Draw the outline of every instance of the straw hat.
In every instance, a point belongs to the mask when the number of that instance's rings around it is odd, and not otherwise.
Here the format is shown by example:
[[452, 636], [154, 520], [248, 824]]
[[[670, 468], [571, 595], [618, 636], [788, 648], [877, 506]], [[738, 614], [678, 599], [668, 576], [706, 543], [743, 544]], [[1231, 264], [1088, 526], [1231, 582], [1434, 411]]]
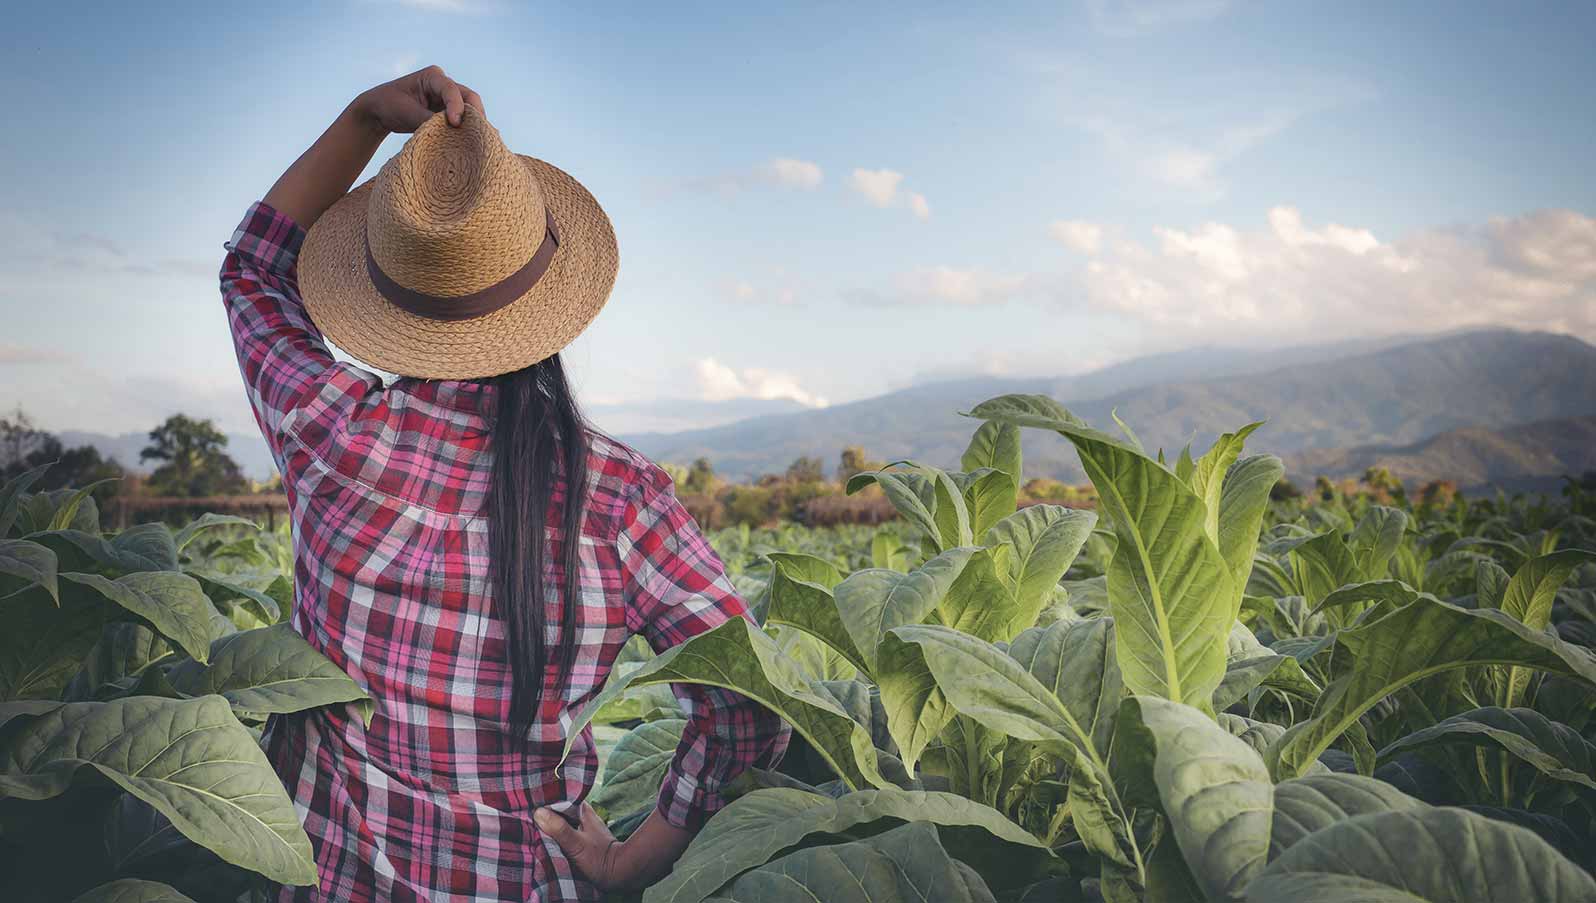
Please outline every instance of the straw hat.
[[398, 375], [439, 379], [478, 379], [527, 367], [558, 352], [580, 334], [604, 306], [617, 274], [618, 256], [612, 225], [592, 195], [570, 175], [543, 161], [510, 152], [486, 117], [467, 105], [460, 127], [448, 127], [441, 112], [424, 123], [374, 178], [352, 190], [322, 215], [307, 234], [299, 259], [299, 287], [311, 319], [327, 338], [362, 362]]

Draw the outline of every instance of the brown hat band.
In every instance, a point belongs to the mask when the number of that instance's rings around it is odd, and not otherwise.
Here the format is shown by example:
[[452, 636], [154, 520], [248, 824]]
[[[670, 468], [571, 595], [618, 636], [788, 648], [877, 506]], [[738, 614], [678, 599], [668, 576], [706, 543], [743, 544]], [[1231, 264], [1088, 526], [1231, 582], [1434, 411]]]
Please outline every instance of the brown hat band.
[[449, 297], [435, 296], [415, 291], [399, 284], [385, 274], [372, 256], [368, 234], [365, 251], [367, 270], [374, 287], [381, 296], [403, 310], [421, 317], [442, 321], [453, 321], [471, 319], [495, 312], [526, 295], [548, 269], [559, 243], [558, 231], [551, 212], [546, 208], [546, 232], [543, 242], [525, 265], [504, 279], [481, 290], [467, 295]]

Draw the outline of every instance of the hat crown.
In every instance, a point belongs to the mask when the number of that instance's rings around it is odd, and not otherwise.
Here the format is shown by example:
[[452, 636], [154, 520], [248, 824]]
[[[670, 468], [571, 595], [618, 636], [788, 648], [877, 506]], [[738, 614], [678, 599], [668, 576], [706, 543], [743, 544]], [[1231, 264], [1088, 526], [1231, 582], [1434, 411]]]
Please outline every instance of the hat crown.
[[469, 105], [459, 127], [448, 126], [441, 114], [428, 119], [380, 171], [368, 203], [366, 231], [372, 260], [396, 283], [412, 291], [441, 298], [465, 297], [494, 285], [524, 267], [543, 242], [547, 223], [542, 189], [527, 167], [505, 146], [496, 128]]

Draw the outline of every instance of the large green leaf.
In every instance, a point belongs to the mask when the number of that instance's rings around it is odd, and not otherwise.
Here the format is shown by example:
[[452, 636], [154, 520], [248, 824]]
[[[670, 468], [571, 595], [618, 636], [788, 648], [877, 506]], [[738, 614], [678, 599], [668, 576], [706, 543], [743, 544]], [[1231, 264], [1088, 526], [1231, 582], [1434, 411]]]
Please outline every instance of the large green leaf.
[[[1522, 565], [1509, 582], [1502, 597], [1501, 609], [1533, 629], [1542, 630], [1550, 623], [1551, 607], [1558, 591], [1576, 567], [1596, 559], [1596, 554], [1581, 550], [1567, 550], [1533, 558]], [[1526, 669], [1514, 667], [1507, 670], [1499, 702], [1508, 707], [1522, 705], [1530, 674]]]
[[1022, 474], [1022, 453], [1019, 429], [1009, 424], [986, 422], [978, 427], [961, 458], [961, 469], [969, 473], [988, 467], [997, 476], [989, 475], [977, 481], [967, 490], [972, 518], [972, 532], [979, 537], [996, 522], [1014, 512]]
[[1035, 756], [1025, 753], [1031, 746], [989, 729], [965, 716], [955, 715], [946, 725], [933, 745], [927, 749], [921, 764], [922, 774], [939, 776], [947, 780], [946, 791], [994, 807], [1002, 807], [1009, 791]]
[[1327, 687], [1309, 720], [1291, 728], [1276, 749], [1282, 777], [1300, 776], [1323, 751], [1373, 705], [1403, 687], [1431, 675], [1479, 664], [1516, 665], [1596, 682], [1596, 654], [1535, 630], [1497, 609], [1470, 610], [1421, 594], [1408, 604], [1336, 635], [1337, 656], [1350, 656], [1348, 669]]
[[98, 574], [62, 573], [63, 578], [91, 589], [145, 620], [192, 657], [201, 662], [207, 661], [212, 637], [211, 614], [215, 611], [197, 581], [186, 574], [162, 571], [134, 573], [112, 580]]
[[971, 537], [978, 537], [997, 522], [1015, 511], [1015, 499], [1014, 482], [1007, 473], [986, 466], [970, 473], [952, 473], [947, 475], [959, 489], [968, 514]]
[[938, 530], [939, 548], [946, 550], [973, 544], [974, 538], [972, 514], [964, 496], [963, 489], [946, 472], [919, 464], [932, 482], [934, 504], [933, 518]]
[[1309, 604], [1316, 609], [1326, 596], [1343, 586], [1362, 581], [1363, 573], [1353, 553], [1337, 531], [1333, 530], [1313, 537], [1294, 546], [1289, 554], [1296, 583]]
[[949, 857], [930, 824], [912, 823], [862, 840], [799, 850], [743, 874], [711, 899], [728, 903], [905, 903], [992, 903], [994, 898], [980, 876]]
[[180, 552], [202, 532], [216, 527], [233, 525], [249, 527], [256, 531], [260, 529], [258, 523], [242, 517], [208, 512], [179, 529], [173, 537], [174, 546]]
[[1092, 730], [1081, 723], [1064, 703], [1018, 662], [991, 644], [944, 627], [918, 625], [895, 628], [882, 646], [891, 655], [909, 655], [910, 645], [948, 706], [988, 728], [1022, 741], [1035, 741], [1072, 764], [1071, 816], [1087, 847], [1127, 867], [1139, 867], [1139, 854], [1130, 838], [1128, 818], [1114, 793], [1105, 759], [1097, 751]]
[[872, 483], [880, 486], [889, 501], [903, 518], [923, 530], [939, 549], [946, 548], [936, 514], [938, 501], [937, 492], [932, 479], [918, 469], [883, 469], [876, 471], [859, 473], [850, 478], [846, 486], [846, 493], [851, 494]]
[[1354, 527], [1346, 542], [1356, 564], [1360, 580], [1378, 580], [1388, 575], [1390, 562], [1400, 546], [1409, 523], [1408, 515], [1400, 509], [1376, 505], [1369, 508]]
[[93, 701], [105, 685], [136, 674], [148, 665], [171, 654], [171, 646], [163, 637], [141, 622], [116, 621], [105, 624], [97, 640], [63, 694], [63, 698], [73, 701]]
[[577, 714], [568, 731], [562, 762], [580, 731], [600, 709], [631, 687], [667, 683], [688, 683], [719, 687], [745, 696], [773, 711], [791, 725], [853, 789], [887, 784], [877, 767], [877, 754], [868, 729], [858, 724], [827, 695], [816, 690], [812, 681], [797, 664], [782, 654], [775, 641], [745, 619], [734, 618], [651, 659], [626, 676], [613, 680]]
[[878, 668], [874, 675], [887, 721], [888, 730], [906, 770], [913, 773], [923, 753], [937, 738], [955, 714], [920, 649], [915, 645], [898, 642], [889, 633], [878, 649]]
[[1401, 738], [1380, 751], [1379, 758], [1384, 763], [1406, 751], [1447, 744], [1465, 744], [1501, 749], [1531, 765], [1548, 777], [1596, 790], [1596, 746], [1572, 729], [1528, 708], [1506, 709], [1492, 706], [1479, 708], [1453, 716]]
[[772, 624], [765, 627], [767, 633], [774, 637], [783, 654], [787, 655], [800, 665], [812, 678], [823, 680], [845, 680], [857, 677], [860, 673], [858, 665], [846, 657], [831, 645], [820, 640], [811, 634], [792, 627], [780, 624]]
[[1232, 599], [1239, 599], [1226, 562], [1204, 528], [1206, 513], [1202, 500], [1174, 474], [1138, 450], [1089, 427], [1051, 400], [1040, 396], [1009, 395], [983, 402], [970, 413], [973, 417], [1053, 429], [1072, 442], [1110, 520], [1118, 541], [1107, 572], [1110, 605], [1117, 624], [1118, 658], [1127, 689], [1139, 695], [1155, 695], [1207, 709], [1224, 673], [1224, 638], [1232, 621]]
[[1234, 620], [1239, 616], [1242, 597], [1248, 584], [1254, 564], [1261, 526], [1269, 505], [1271, 491], [1284, 475], [1284, 468], [1280, 459], [1270, 455], [1256, 455], [1243, 459], [1231, 467], [1224, 481], [1219, 503], [1217, 546], [1231, 573], [1233, 588], [1230, 619]]
[[644, 903], [696, 903], [707, 898], [732, 879], [814, 834], [838, 835], [885, 818], [951, 827], [964, 826], [977, 828], [1006, 843], [1039, 851], [1042, 844], [994, 809], [948, 793], [886, 789], [860, 791], [833, 798], [794, 789], [776, 788], [755, 791], [740, 797], [715, 816], [694, 839], [671, 873], [644, 894]]
[[1279, 654], [1262, 645], [1246, 626], [1236, 622], [1232, 627], [1227, 643], [1226, 670], [1224, 678], [1215, 692], [1213, 703], [1215, 709], [1221, 711], [1243, 699], [1255, 688], [1266, 685], [1311, 701], [1317, 698], [1321, 688], [1303, 671], [1298, 660], [1292, 656]]
[[867, 671], [874, 673], [877, 665], [877, 647], [884, 635], [893, 628], [922, 621], [936, 608], [977, 550], [971, 547], [957, 547], [943, 552], [907, 574], [892, 570], [871, 568], [855, 571], [837, 585], [833, 591], [836, 608], [843, 626], [864, 661]]
[[1005, 543], [975, 550], [938, 604], [935, 621], [988, 641], [1006, 641], [1035, 621], [1038, 611], [1022, 612], [1008, 579], [1009, 561], [1014, 555], [1013, 547]]
[[0, 735], [0, 796], [36, 800], [57, 797], [77, 781], [96, 774], [159, 809], [187, 837], [231, 863], [258, 872], [277, 882], [301, 885], [315, 883], [316, 873], [312, 849], [281, 783], [252, 734], [237, 721], [224, 698], [209, 696], [191, 700], [133, 697], [107, 702], [64, 703], [7, 719]]
[[57, 555], [46, 546], [27, 540], [0, 539], [0, 599], [15, 595], [33, 586], [40, 586], [54, 599], [59, 601], [59, 594], [57, 574]]
[[1283, 851], [1315, 832], [1352, 817], [1377, 812], [1424, 808], [1426, 804], [1403, 793], [1384, 781], [1355, 774], [1325, 773], [1295, 778], [1276, 784], [1269, 855], [1271, 862]]
[[659, 794], [665, 775], [678, 747], [687, 724], [684, 719], [662, 719], [640, 725], [623, 737], [605, 760], [603, 777], [589, 801], [611, 817], [627, 814], [652, 804]]
[[100, 636], [108, 607], [96, 593], [66, 593], [58, 604], [41, 590], [26, 593], [6, 603], [3, 609], [4, 627], [0, 631], [0, 701], [28, 698], [56, 698], [78, 671]]
[[226, 698], [237, 713], [253, 716], [296, 712], [316, 707], [357, 701], [369, 722], [373, 707], [369, 695], [347, 674], [322, 655], [285, 623], [231, 634], [215, 641], [209, 649], [209, 664], [188, 660], [171, 669], [168, 676], [174, 688], [188, 695], [218, 694]]
[[767, 623], [785, 625], [805, 632], [828, 644], [859, 669], [867, 668], [866, 660], [844, 626], [833, 592], [844, 576], [834, 564], [809, 555], [796, 553], [771, 553], [772, 570], [769, 588], [769, 606], [766, 617]]
[[265, 625], [275, 624], [283, 619], [282, 609], [277, 600], [268, 593], [237, 584], [225, 576], [189, 570], [188, 574], [198, 581], [202, 589], [218, 609], [225, 612], [231, 606], [240, 606]]
[[1115, 655], [1114, 623], [1112, 618], [1095, 618], [1057, 623], [1045, 628], [1033, 628], [1020, 634], [1009, 647], [1008, 653], [1059, 699], [1091, 739], [1093, 747], [1107, 757], [1124, 688]]
[[192, 899], [168, 885], [157, 882], [138, 879], [124, 878], [98, 886], [74, 898], [73, 903], [195, 903]]
[[[65, 489], [46, 494], [56, 496], [59, 504], [44, 523], [44, 529], [50, 530], [74, 528], [92, 531], [99, 531], [100, 519], [98, 506], [91, 493], [102, 486], [120, 481], [121, 477], [108, 477], [73, 490]], [[41, 519], [35, 517], [35, 524]]]
[[26, 471], [10, 480], [0, 484], [0, 538], [4, 538], [16, 522], [23, 496], [36, 481], [42, 477], [50, 465], [45, 464]]
[[1596, 880], [1529, 830], [1455, 808], [1437, 807], [1366, 814], [1340, 821], [1297, 842], [1272, 861], [1248, 890], [1247, 900], [1259, 903], [1344, 903], [1352, 900], [1411, 903], [1478, 903], [1482, 901], [1536, 901], [1540, 903], [1575, 903], [1596, 899]]
[[1262, 421], [1249, 424], [1234, 432], [1222, 434], [1204, 455], [1195, 461], [1188, 481], [1196, 495], [1202, 500], [1206, 511], [1205, 529], [1212, 540], [1218, 545], [1222, 493], [1227, 474], [1238, 459], [1247, 438], [1262, 425]]
[[1158, 807], [1168, 819], [1188, 870], [1209, 901], [1241, 901], [1246, 885], [1263, 868], [1269, 848], [1274, 787], [1263, 761], [1256, 752], [1197, 709], [1156, 697], [1131, 697], [1122, 704], [1119, 730], [1115, 742], [1115, 770], [1127, 795], [1155, 788]]
[[124, 571], [172, 571], [178, 569], [178, 551], [171, 531], [162, 523], [146, 523], [129, 528], [111, 537], [109, 543], [119, 565]]
[[1015, 630], [1031, 627], [1053, 589], [1078, 555], [1097, 522], [1095, 512], [1050, 505], [1031, 505], [1012, 514], [995, 524], [982, 535], [982, 545], [990, 547], [1005, 543], [1012, 545], [1013, 553], [1008, 559], [1008, 583], [1012, 586]]

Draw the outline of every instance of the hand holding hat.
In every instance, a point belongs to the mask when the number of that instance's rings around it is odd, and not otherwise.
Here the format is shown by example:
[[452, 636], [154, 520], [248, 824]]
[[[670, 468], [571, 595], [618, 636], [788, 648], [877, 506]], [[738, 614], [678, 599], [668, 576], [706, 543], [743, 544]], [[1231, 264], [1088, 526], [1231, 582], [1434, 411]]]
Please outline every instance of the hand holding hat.
[[440, 66], [433, 65], [374, 87], [363, 93], [357, 101], [359, 108], [377, 126], [389, 133], [413, 133], [435, 113], [443, 111], [448, 125], [457, 126], [461, 125], [465, 105], [471, 105], [484, 114], [485, 110], [481, 97], [472, 89], [451, 79]]

